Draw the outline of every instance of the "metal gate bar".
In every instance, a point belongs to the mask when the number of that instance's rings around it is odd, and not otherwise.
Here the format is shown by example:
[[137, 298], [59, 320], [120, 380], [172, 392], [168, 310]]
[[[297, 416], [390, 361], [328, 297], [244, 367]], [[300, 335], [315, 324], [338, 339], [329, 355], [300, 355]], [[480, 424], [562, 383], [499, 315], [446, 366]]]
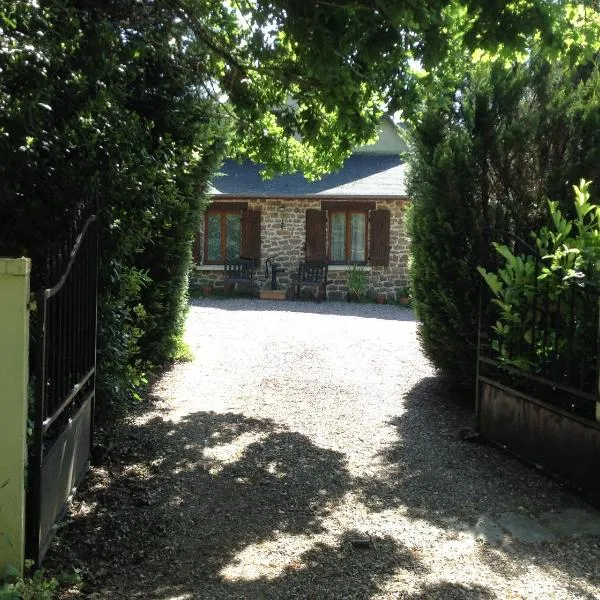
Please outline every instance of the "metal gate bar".
[[[39, 565], [53, 537], [56, 522], [64, 512], [75, 489], [88, 467], [92, 438], [93, 409], [95, 397], [97, 286], [97, 248], [98, 226], [96, 215], [91, 215], [86, 221], [71, 250], [66, 264], [56, 283], [37, 292], [37, 357], [35, 375], [35, 395], [33, 435], [29, 459], [27, 507], [27, 556]], [[50, 278], [56, 276], [63, 257], [60, 253], [49, 261], [48, 268]]]

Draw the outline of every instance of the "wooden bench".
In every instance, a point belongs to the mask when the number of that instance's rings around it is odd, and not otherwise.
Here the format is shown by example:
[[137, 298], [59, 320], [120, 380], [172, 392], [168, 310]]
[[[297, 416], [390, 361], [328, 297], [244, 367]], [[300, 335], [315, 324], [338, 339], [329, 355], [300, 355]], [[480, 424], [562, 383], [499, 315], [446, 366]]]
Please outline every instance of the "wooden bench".
[[328, 266], [326, 262], [320, 261], [306, 262], [300, 261], [297, 272], [293, 274], [291, 278], [292, 282], [291, 298], [296, 299], [300, 294], [300, 287], [310, 287], [316, 289], [316, 297], [317, 301], [326, 300], [327, 296], [326, 288], [329, 283], [327, 279], [328, 275]]
[[228, 294], [235, 288], [236, 284], [242, 283], [245, 284], [249, 284], [250, 294], [253, 295], [254, 291], [254, 275], [255, 271], [254, 262], [252, 259], [241, 258], [228, 261], [225, 262], [224, 269], [224, 285], [225, 293]]

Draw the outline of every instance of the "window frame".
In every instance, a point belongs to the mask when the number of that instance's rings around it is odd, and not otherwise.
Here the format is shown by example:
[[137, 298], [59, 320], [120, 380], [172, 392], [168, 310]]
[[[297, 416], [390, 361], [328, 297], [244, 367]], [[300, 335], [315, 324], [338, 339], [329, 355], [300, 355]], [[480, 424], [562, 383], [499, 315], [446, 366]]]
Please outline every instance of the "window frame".
[[[346, 207], [330, 207], [327, 212], [327, 216], [328, 226], [327, 230], [328, 236], [328, 243], [327, 247], [328, 259], [329, 264], [336, 265], [367, 265], [369, 252], [369, 210], [366, 208]], [[351, 261], [352, 251], [352, 228], [351, 226], [352, 216], [357, 214], [364, 216], [364, 245], [365, 261]], [[342, 261], [332, 259], [333, 223], [333, 214], [345, 214], [345, 250], [344, 248], [345, 259]]]
[[[206, 209], [204, 216], [204, 264], [209, 265], [224, 265], [227, 260], [227, 215], [233, 215], [238, 216], [240, 223], [240, 229], [239, 250], [237, 258], [241, 255], [242, 249], [242, 226], [243, 208], [236, 206], [227, 207], [225, 206], [211, 206]], [[208, 224], [210, 216], [214, 216], [216, 213], [220, 218], [220, 256], [218, 260], [210, 260], [208, 254], [209, 232]]]

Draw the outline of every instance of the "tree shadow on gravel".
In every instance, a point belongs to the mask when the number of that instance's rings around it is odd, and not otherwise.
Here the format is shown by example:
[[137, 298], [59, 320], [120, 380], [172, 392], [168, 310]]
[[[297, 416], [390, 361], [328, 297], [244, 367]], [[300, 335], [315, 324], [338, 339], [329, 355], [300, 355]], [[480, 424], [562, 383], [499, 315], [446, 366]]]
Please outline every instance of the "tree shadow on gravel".
[[203, 298], [190, 301], [191, 311], [195, 307], [237, 312], [259, 312], [263, 311], [274, 312], [288, 312], [340, 316], [345, 316], [414, 322], [417, 321], [415, 314], [410, 308], [393, 304], [385, 305], [379, 305], [372, 303], [352, 303], [337, 301], [329, 301], [318, 303], [314, 301], [299, 300], [295, 301], [269, 301], [252, 298]]
[[[410, 517], [426, 520], [449, 531], [464, 526], [473, 527], [479, 516], [492, 516], [508, 512], [538, 515], [542, 512], [577, 506], [586, 508], [586, 504], [554, 480], [485, 443], [473, 443], [461, 439], [460, 430], [474, 427], [473, 396], [453, 386], [441, 377], [423, 378], [408, 392], [403, 403], [405, 411], [390, 422], [397, 430], [397, 440], [378, 455], [384, 467], [384, 474], [363, 479], [358, 484], [359, 493], [364, 503], [374, 511], [404, 507]], [[587, 559], [575, 540], [564, 540], [564, 551], [549, 553], [537, 552], [541, 545], [514, 543], [495, 548], [482, 543], [478, 550], [481, 559], [508, 578], [518, 575], [519, 565], [537, 564], [543, 568], [553, 568], [566, 572], [573, 578], [589, 578], [585, 571], [592, 561], [588, 551]], [[600, 544], [595, 544], [596, 563], [600, 560]], [[575, 586], [579, 597], [587, 598], [586, 592]], [[563, 561], [566, 552], [573, 560]]]
[[[352, 543], [359, 532], [347, 531], [337, 541], [335, 545], [316, 544], [310, 549], [299, 556], [297, 562], [288, 566], [278, 575], [271, 577], [266, 576], [243, 578], [235, 580], [203, 583], [201, 588], [188, 591], [192, 598], [239, 600], [277, 600], [299, 599], [324, 600], [366, 600], [381, 590], [388, 577], [402, 569], [413, 572], [425, 570], [412, 552], [399, 546], [397, 542], [388, 537], [378, 539], [375, 546], [365, 549], [355, 549]], [[164, 594], [155, 597], [165, 600], [171, 596]]]
[[492, 600], [497, 598], [496, 594], [488, 588], [477, 585], [469, 586], [461, 584], [446, 582], [443, 582], [425, 586], [422, 590], [414, 594], [401, 594], [397, 600]]
[[[103, 598], [368, 598], [386, 576], [401, 565], [414, 570], [420, 568], [417, 558], [390, 539], [377, 540], [376, 546], [362, 550], [352, 547], [351, 540], [361, 534], [350, 531], [333, 545], [311, 546], [308, 536], [322, 532], [322, 520], [339, 502], [352, 485], [343, 454], [315, 446], [306, 436], [285, 430], [269, 419], [253, 419], [234, 413], [195, 412], [177, 422], [167, 421], [156, 414], [135, 424], [126, 425], [118, 432], [119, 445], [105, 459], [107, 465], [93, 469], [80, 491], [69, 518], [45, 561], [50, 574], [68, 566], [81, 569], [85, 583], [84, 597]], [[260, 572], [261, 566], [274, 571], [269, 578]], [[227, 575], [227, 567], [241, 572], [240, 576]], [[282, 572], [272, 565], [287, 565]], [[239, 554], [256, 552], [249, 558]]]
[[461, 395], [461, 389], [452, 388], [442, 377], [429, 377], [421, 380], [408, 393], [404, 401], [404, 412], [389, 423], [397, 430], [397, 440], [378, 455], [385, 467], [385, 478], [364, 479], [361, 486], [365, 502], [374, 509], [406, 506], [411, 516], [442, 522], [447, 518], [465, 519], [477, 515], [535, 507], [536, 511], [554, 509], [559, 503], [572, 501], [572, 495], [558, 484], [527, 466], [486, 444], [470, 443], [461, 439], [460, 430], [475, 426], [471, 400]]

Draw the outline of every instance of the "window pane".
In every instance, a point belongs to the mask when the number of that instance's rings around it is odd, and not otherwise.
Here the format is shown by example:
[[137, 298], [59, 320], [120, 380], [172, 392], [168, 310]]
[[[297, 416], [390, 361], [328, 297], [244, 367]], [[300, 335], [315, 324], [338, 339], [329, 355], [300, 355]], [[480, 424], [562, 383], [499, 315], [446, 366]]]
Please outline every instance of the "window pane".
[[345, 262], [346, 258], [346, 215], [343, 213], [333, 213], [331, 216], [331, 260]]
[[207, 257], [207, 261], [218, 262], [221, 258], [221, 216], [218, 214], [208, 214], [207, 248], [208, 246]]
[[228, 260], [236, 259], [240, 257], [241, 235], [241, 220], [240, 215], [228, 214], [226, 217], [227, 239], [227, 244], [226, 251]]
[[351, 262], [365, 262], [366, 258], [365, 239], [365, 214], [359, 213], [351, 214], [351, 247], [350, 258]]

